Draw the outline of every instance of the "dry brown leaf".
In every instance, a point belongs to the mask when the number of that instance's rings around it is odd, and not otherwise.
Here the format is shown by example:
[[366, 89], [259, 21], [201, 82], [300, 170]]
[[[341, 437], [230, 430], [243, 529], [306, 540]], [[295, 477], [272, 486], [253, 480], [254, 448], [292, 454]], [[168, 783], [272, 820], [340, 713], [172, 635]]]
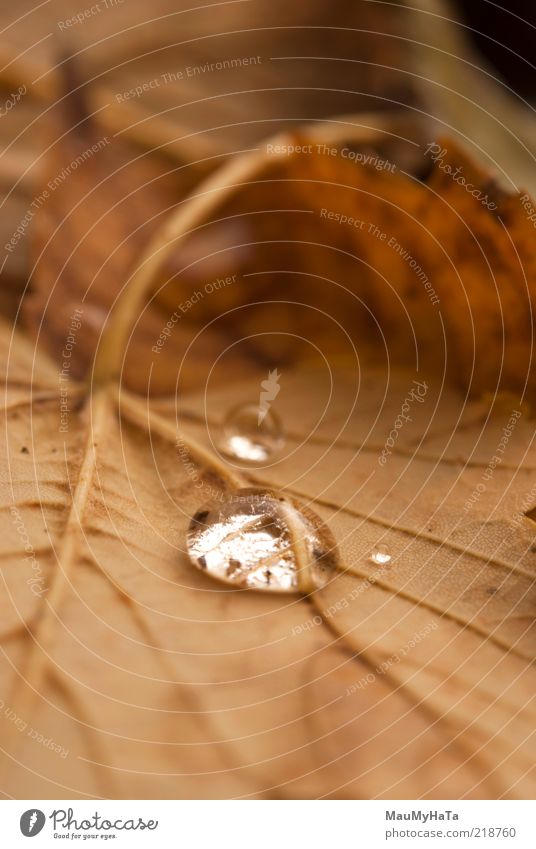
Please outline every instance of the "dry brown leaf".
[[[121, 364], [125, 384], [144, 394], [174, 392], [178, 370], [183, 391], [193, 389], [208, 375], [219, 352], [227, 346], [237, 354], [231, 367], [238, 378], [250, 374], [249, 360], [268, 365], [297, 362], [311, 356], [311, 341], [332, 356], [368, 355], [413, 364], [431, 374], [443, 374], [473, 396], [512, 390], [533, 404], [536, 377], [532, 365], [531, 315], [536, 288], [536, 265], [531, 240], [533, 227], [518, 196], [505, 193], [448, 138], [436, 143], [441, 152], [435, 163], [423, 152], [418, 162], [431, 171], [423, 183], [389, 159], [389, 133], [376, 132], [374, 146], [357, 142], [360, 127], [345, 132], [355, 140], [346, 144], [340, 129], [271, 139], [259, 152], [235, 160], [199, 186], [187, 202], [180, 201], [168, 224], [155, 237], [147, 250], [148, 303], [140, 303]], [[48, 230], [38, 244], [40, 255], [35, 274], [36, 295], [26, 303], [25, 311], [59, 357], [67, 323], [83, 292], [86, 311], [77, 374], [90, 367], [99, 336], [121, 288], [121, 267], [131, 268], [140, 251], [137, 218], [104, 198], [121, 231], [118, 237], [102, 218], [103, 238], [91, 232], [79, 241], [78, 231], [58, 243], [73, 218], [61, 206], [61, 193], [43, 208], [45, 222], [52, 212], [63, 223], [50, 243]], [[69, 202], [96, 182], [96, 174], [89, 172], [80, 186], [72, 179], [65, 191]], [[446, 174], [445, 169], [462, 174], [492, 209]], [[82, 196], [98, 222], [100, 209], [93, 209], [95, 191]], [[85, 244], [101, 246], [93, 258], [79, 248]], [[357, 164], [347, 156], [351, 152], [373, 164]], [[248, 358], [239, 355], [236, 344], [248, 347]], [[111, 192], [123, 197], [122, 190], [108, 180]], [[85, 218], [77, 213], [78, 228], [87, 229]], [[64, 270], [64, 252], [75, 243]], [[406, 134], [406, 149], [417, 146]], [[299, 326], [303, 340], [298, 342], [294, 330]], [[188, 361], [197, 364], [194, 380]], [[284, 155], [288, 148], [307, 151]]]
[[[138, 393], [168, 393], [175, 388], [177, 365], [186, 355], [198, 364], [195, 374], [187, 368], [181, 373], [188, 389], [198, 386], [199, 372], [208, 373], [220, 349], [236, 341], [234, 309], [241, 307], [252, 289], [279, 294], [274, 276], [253, 286], [236, 268], [264, 255], [252, 228], [247, 185], [227, 188], [227, 174], [233, 175], [234, 162], [200, 185], [188, 200], [189, 174], [182, 168], [166, 169], [160, 161], [140, 156], [116, 139], [100, 135], [77, 95], [70, 95], [71, 109], [62, 108], [52, 135], [55, 139], [46, 174], [37, 196], [45, 198], [35, 211], [35, 234], [32, 242], [34, 263], [29, 292], [23, 303], [23, 319], [41, 347], [61, 363], [71, 318], [75, 312], [83, 327], [70, 356], [70, 374], [80, 378], [89, 371], [108, 318], [144, 251], [155, 282], [149, 289], [150, 298], [136, 316], [121, 365], [123, 382]], [[285, 197], [272, 200], [271, 160], [254, 153], [251, 167], [244, 156], [245, 174], [256, 187], [255, 171], [259, 171], [261, 195], [254, 197], [262, 217], [261, 229], [269, 235], [273, 223], [283, 215], [286, 224], [294, 229], [293, 212], [302, 190], [299, 168], [294, 185], [293, 163], [284, 179], [291, 182]], [[295, 319], [292, 308], [263, 304], [262, 322], [273, 331], [280, 330], [278, 356], [296, 357], [287, 337]], [[178, 239], [175, 234], [176, 250], [161, 241], [159, 225], [173, 214], [180, 220], [196, 197], [207, 214]], [[323, 333], [326, 339], [333, 337], [320, 310], [333, 303], [331, 294], [326, 298], [323, 280], [319, 300], [312, 286], [306, 299], [315, 311], [307, 316], [311, 335]], [[367, 140], [384, 133], [383, 145], [388, 151], [397, 133], [384, 127], [398, 124], [375, 115], [376, 130], [359, 125], [347, 129], [348, 135]], [[329, 322], [342, 319], [356, 330], [362, 309], [354, 294], [359, 286], [352, 283], [350, 302], [342, 297]], [[253, 321], [252, 353], [263, 362], [273, 356], [258, 324], [259, 316], [242, 316], [238, 324], [247, 330]], [[210, 213], [219, 216], [220, 198], [238, 193], [239, 214], [225, 215], [211, 227]], [[166, 356], [155, 356], [155, 349], [174, 311], [181, 319], [181, 333], [169, 333], [165, 340]], [[290, 241], [288, 247], [270, 244], [270, 255], [283, 263], [296, 251]], [[251, 371], [245, 358], [237, 355], [232, 366], [236, 375], [247, 376]], [[342, 161], [341, 179], [352, 180], [354, 169]], [[400, 122], [400, 131], [410, 136], [416, 132], [411, 121]], [[318, 140], [340, 135], [338, 124], [320, 134]], [[298, 270], [307, 270], [305, 251], [298, 252]], [[224, 318], [204, 333], [206, 320], [219, 315]], [[76, 168], [64, 165], [78, 161], [83, 160]], [[73, 131], [73, 110], [78, 120]]]
[[[534, 534], [528, 518], [512, 524], [515, 512], [534, 505], [532, 425], [519, 420], [508, 446], [508, 454], [468, 516], [460, 507], [480, 480], [505, 423], [503, 415], [490, 418], [484, 405], [469, 405], [439, 384], [431, 386], [383, 470], [377, 457], [416, 373], [364, 370], [356, 399], [356, 372], [336, 369], [329, 406], [330, 374], [318, 366], [284, 375], [279, 412], [287, 426], [287, 448], [280, 462], [248, 478], [297, 493], [328, 521], [341, 549], [343, 570], [325, 589], [307, 598], [280, 597], [223, 588], [189, 565], [183, 549], [188, 519], [212, 492], [229, 486], [230, 471], [202, 444], [218, 436], [203, 420], [205, 396], [183, 398], [178, 424], [173, 400], [146, 404], [125, 392], [118, 398], [113, 381], [76, 401], [76, 384], [70, 384], [68, 432], [59, 434], [60, 402], [55, 368], [43, 362], [32, 377], [33, 348], [4, 329], [0, 341], [8, 388], [6, 418], [7, 478], [3, 487], [2, 572], [3, 576], [2, 663], [4, 790], [13, 796], [158, 798], [195, 797], [530, 797], [534, 791], [530, 704], [534, 694]], [[380, 574], [367, 557], [378, 541], [387, 541], [394, 555], [392, 565]], [[208, 387], [208, 410], [224, 410], [229, 400], [216, 379]], [[200, 474], [194, 487], [190, 467], [180, 460], [175, 442], [181, 436]], [[258, 390], [258, 380], [237, 387], [235, 400], [249, 400]]]
[[[266, 142], [266, 151], [238, 160], [238, 183], [233, 186], [234, 162], [197, 188], [188, 204], [180, 203], [166, 230], [167, 241], [156, 235], [147, 254], [154, 282], [149, 303], [140, 305], [122, 365], [124, 382], [140, 393], [174, 391], [178, 364], [195, 360], [199, 366], [192, 384], [188, 367], [180, 369], [185, 389], [193, 388], [209, 373], [218, 352], [246, 338], [250, 356], [267, 364], [293, 362], [309, 355], [310, 340], [316, 340], [331, 355], [353, 355], [352, 346], [375, 350], [375, 357], [390, 355], [398, 362], [414, 363], [434, 375], [445, 373], [472, 395], [513, 389], [532, 403], [535, 389], [530, 322], [536, 271], [529, 231], [533, 228], [517, 196], [505, 194], [448, 139], [437, 143], [443, 153], [423, 184], [385, 157], [381, 142], [389, 135], [376, 132], [374, 145], [334, 143], [331, 130], [330, 154], [318, 154], [318, 136], [284, 136]], [[27, 302], [24, 311], [58, 357], [70, 313], [85, 299], [84, 335], [77, 349], [79, 375], [89, 367], [110, 308], [121, 288], [121, 267], [129, 268], [140, 253], [138, 226], [120, 187], [108, 180], [110, 196], [105, 201], [113, 212], [101, 219], [94, 210], [94, 191], [82, 197], [102, 226], [102, 237], [92, 231], [78, 243], [76, 233], [87, 230], [87, 218], [79, 213], [64, 219], [61, 194], [55, 195], [42, 211], [45, 222], [52, 212], [68, 225], [73, 220], [76, 234], [69, 239], [65, 226], [38, 243], [35, 296]], [[444, 172], [457, 170], [497, 208], [492, 211]], [[269, 153], [279, 144], [307, 149], [308, 153], [283, 156]], [[234, 375], [248, 375], [247, 360], [238, 355], [230, 367]], [[351, 150], [379, 166], [356, 164], [340, 153]], [[121, 231], [117, 239], [106, 222], [112, 213]], [[297, 343], [292, 329], [299, 325], [308, 343]], [[76, 243], [63, 270], [65, 244]], [[100, 245], [94, 258], [84, 253], [85, 245]], [[65, 192], [67, 201], [73, 203], [72, 181]], [[175, 230], [174, 220], [186, 221], [180, 232]], [[96, 176], [90, 172], [82, 179], [91, 185]], [[141, 185], [145, 175], [135, 160]], [[190, 222], [189, 208], [200, 210]], [[142, 190], [152, 197], [152, 182]], [[422, 168], [433, 163], [423, 154]], [[341, 223], [342, 216], [357, 224]]]
[[[536, 274], [532, 224], [519, 196], [506, 193], [450, 139], [439, 139], [435, 164], [421, 147], [420, 166], [430, 172], [423, 183], [372, 147], [355, 147], [355, 153], [375, 164], [357, 165], [347, 157], [352, 143], [329, 144], [330, 153], [319, 153], [314, 135], [279, 138], [279, 143], [312, 150], [285, 157], [267, 154], [261, 165], [228, 201], [215, 205], [212, 224], [205, 224], [196, 265], [185, 267], [178, 252], [167, 265], [158, 296], [169, 308], [199, 283], [211, 235], [220, 232], [224, 221], [234, 222], [222, 253], [228, 273], [236, 273], [242, 286], [229, 289], [228, 313], [222, 316], [221, 301], [205, 299], [195, 311], [196, 319], [215, 320], [230, 333], [237, 323], [236, 302], [262, 301], [262, 312], [250, 329], [287, 332], [291, 326], [303, 328], [305, 337], [328, 345], [345, 331], [357, 345], [373, 346], [376, 358], [392, 357], [395, 362], [414, 363], [429, 373], [443, 374], [474, 397], [484, 392], [514, 391], [533, 403], [536, 386], [532, 358], [532, 313], [536, 291]], [[297, 353], [260, 335], [251, 339], [252, 352], [277, 360], [294, 358]], [[458, 184], [451, 176], [461, 174], [479, 197]], [[348, 353], [349, 345], [340, 338], [334, 347]], [[250, 246], [250, 250], [236, 250], [237, 244]], [[238, 221], [243, 230], [237, 239]]]
[[[435, 173], [424, 184], [407, 175], [356, 167], [337, 154], [268, 160], [263, 152], [235, 161], [206, 184], [158, 230], [106, 320], [89, 383], [68, 382], [68, 415], [62, 420], [57, 370], [42, 360], [34, 377], [32, 344], [2, 336], [8, 390], [3, 550], [4, 600], [4, 748], [11, 795], [154, 797], [530, 797], [534, 791], [531, 703], [534, 691], [534, 523], [524, 515], [535, 506], [533, 428], [523, 408], [524, 380], [532, 391], [529, 322], [533, 255], [515, 199], [497, 196], [504, 222]], [[341, 552], [341, 569], [328, 586], [307, 597], [278, 598], [220, 587], [190, 565], [183, 549], [189, 517], [215, 492], [251, 482], [285, 490], [310, 504], [331, 527]], [[278, 409], [288, 438], [282, 458], [263, 470], [236, 472], [217, 452], [219, 427], [231, 402], [255, 400], [268, 363], [284, 364]], [[362, 219], [400, 241], [433, 281], [441, 309], [437, 310], [406, 260], [388, 252], [383, 239], [320, 216], [323, 208]], [[238, 279], [187, 308], [175, 331], [155, 354], [157, 317], [187, 302], [197, 283], [224, 274]], [[381, 458], [414, 380], [428, 385], [382, 465]], [[154, 401], [151, 368], [156, 364], [176, 381], [176, 395]], [[381, 571], [368, 558], [373, 547], [386, 541], [394, 557]], [[131, 336], [132, 327], [155, 309], [143, 346]], [[216, 233], [219, 258], [210, 275], [206, 246]], [[48, 328], [50, 344], [59, 352], [67, 328]], [[176, 450], [179, 437], [188, 446], [197, 478]], [[122, 377], [143, 392], [144, 401], [120, 387]], [[498, 448], [512, 414], [515, 420], [503, 449]], [[449, 368], [462, 393], [445, 385]], [[446, 354], [437, 344], [443, 322]], [[488, 391], [493, 401], [467, 400]], [[449, 142], [450, 155], [470, 166]], [[287, 137], [286, 143], [307, 143], [307, 137]], [[518, 252], [509, 239], [520, 234]]]

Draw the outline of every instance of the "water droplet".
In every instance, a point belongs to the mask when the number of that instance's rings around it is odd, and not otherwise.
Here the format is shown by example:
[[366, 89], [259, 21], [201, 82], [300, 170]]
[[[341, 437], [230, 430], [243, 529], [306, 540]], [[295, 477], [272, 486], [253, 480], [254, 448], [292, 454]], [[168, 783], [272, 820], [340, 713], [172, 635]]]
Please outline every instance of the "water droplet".
[[272, 410], [265, 410], [254, 404], [245, 404], [232, 409], [225, 420], [223, 427], [223, 436], [221, 447], [224, 452], [232, 457], [251, 463], [261, 463], [266, 461], [280, 449], [284, 441], [282, 428], [279, 418]]
[[[324, 585], [334, 574], [337, 558], [335, 543], [329, 531], [316, 514], [297, 502], [274, 492], [252, 488], [246, 488], [230, 493], [225, 502], [215, 502], [199, 510], [192, 519], [188, 530], [187, 545], [190, 558], [197, 567], [223, 582], [242, 588], [276, 592], [310, 591]], [[297, 549], [302, 551], [306, 562], [300, 572], [298, 565]]]
[[392, 559], [391, 555], [387, 546], [383, 544], [378, 544], [372, 551], [370, 559], [378, 565], [385, 565], [389, 563]]

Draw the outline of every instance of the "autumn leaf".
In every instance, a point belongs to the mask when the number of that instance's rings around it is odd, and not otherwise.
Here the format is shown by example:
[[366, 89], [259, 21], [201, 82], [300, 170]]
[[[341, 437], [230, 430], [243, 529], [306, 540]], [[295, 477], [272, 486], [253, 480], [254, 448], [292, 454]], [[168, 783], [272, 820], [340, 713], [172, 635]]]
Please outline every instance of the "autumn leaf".
[[[102, 388], [83, 401], [72, 384], [67, 432], [59, 433], [60, 403], [55, 369], [40, 365], [37, 393], [29, 378], [33, 349], [4, 330], [1, 339], [7, 370], [6, 440], [9, 480], [3, 488], [3, 694], [3, 748], [9, 794], [135, 797], [399, 797], [526, 796], [532, 791], [529, 705], [533, 695], [534, 562], [532, 522], [516, 514], [529, 506], [533, 428], [518, 419], [507, 457], [468, 514], [461, 507], [480, 480], [505, 423], [481, 405], [465, 407], [457, 394], [430, 387], [382, 470], [377, 457], [415, 375], [372, 370], [363, 375], [357, 406], [355, 373], [339, 370], [327, 418], [323, 413], [329, 378], [320, 370], [286, 373], [276, 405], [288, 428], [285, 455], [271, 467], [245, 476], [209, 452], [203, 397], [191, 397], [178, 424], [173, 401], [159, 401], [152, 410], [131, 395]], [[188, 519], [209, 496], [241, 478], [284, 489], [311, 504], [336, 534], [343, 568], [324, 589], [306, 598], [270, 596], [222, 587], [191, 566], [183, 548]], [[381, 541], [394, 557], [387, 569], [373, 565], [369, 554]], [[179, 435], [196, 466], [198, 484], [193, 487], [190, 467], [178, 457], [176, 442]], [[222, 409], [221, 388], [209, 397], [210, 410]], [[256, 382], [238, 387], [244, 401], [259, 387]]]
[[[424, 183], [389, 159], [381, 146], [385, 131], [376, 132], [376, 151], [361, 128], [343, 130], [328, 125], [320, 131], [271, 139], [258, 151], [229, 163], [194, 190], [188, 201], [164, 205], [137, 159], [130, 164], [142, 193], [150, 194], [161, 215], [130, 208], [137, 193], [107, 178], [101, 151], [93, 157], [90, 170], [80, 169], [47, 203], [37, 221], [60, 221], [52, 240], [47, 229], [36, 243], [39, 254], [32, 294], [23, 308], [32, 328], [59, 359], [71, 312], [84, 306], [84, 328], [73, 359], [73, 373], [80, 376], [91, 366], [100, 335], [121, 291], [121, 268], [134, 268], [144, 251], [140, 233], [148, 229], [146, 277], [150, 278], [122, 354], [122, 381], [139, 393], [164, 394], [174, 390], [178, 371], [183, 390], [192, 390], [209, 371], [223, 346], [237, 353], [231, 367], [237, 376], [248, 377], [250, 360], [272, 367], [310, 357], [310, 343], [298, 341], [293, 331], [299, 322], [307, 340], [319, 340], [330, 357], [350, 356], [357, 339], [360, 356], [394, 357], [397, 362], [416, 363], [429, 374], [444, 374], [473, 397], [489, 392], [516, 391], [530, 404], [536, 387], [531, 354], [531, 318], [536, 270], [531, 242], [532, 227], [519, 196], [505, 192], [449, 138], [423, 146], [412, 170], [429, 169]], [[65, 206], [80, 206], [80, 194], [102, 233], [89, 231], [81, 210], [74, 218]], [[76, 228], [66, 265], [60, 246], [66, 226]], [[118, 204], [85, 186], [103, 184], [122, 201]], [[198, 364], [193, 382], [188, 364], [176, 368], [186, 358]], [[168, 213], [165, 227], [156, 228], [164, 210]], [[248, 346], [248, 358], [239, 355], [237, 345]], [[93, 257], [83, 250], [97, 244]], [[106, 223], [110, 214], [116, 223], [112, 229]], [[101, 204], [111, 211], [102, 216]]]
[[[20, 548], [22, 527], [33, 541], [44, 520], [47, 533], [35, 555], [43, 576], [41, 597], [16, 575], [7, 584], [13, 619], [7, 621], [10, 710], [69, 752], [65, 757], [43, 746], [43, 766], [32, 779], [42, 795], [56, 795], [60, 785], [72, 795], [354, 797], [525, 796], [531, 792], [529, 733], [533, 664], [533, 524], [525, 515], [535, 503], [532, 481], [532, 426], [511, 396], [473, 402], [414, 371], [361, 363], [359, 371], [341, 362], [333, 371], [320, 356], [282, 372], [275, 407], [285, 425], [286, 445], [282, 458], [262, 470], [238, 469], [218, 452], [219, 433], [229, 396], [224, 377], [233, 371], [224, 351], [203, 391], [145, 403], [115, 386], [117, 356], [152, 278], [143, 264], [111, 318], [113, 334], [103, 342], [95, 369], [97, 383], [89, 397], [72, 382], [67, 436], [58, 432], [62, 419], [57, 375], [50, 366], [39, 378], [39, 400], [32, 404], [33, 386], [16, 378], [14, 408], [8, 412], [11, 494], [10, 557]], [[223, 588], [192, 567], [184, 550], [188, 520], [204, 502], [242, 483], [281, 489], [311, 505], [336, 535], [342, 569], [324, 589], [290, 600]], [[166, 246], [205, 209], [203, 194], [158, 237]], [[266, 374], [260, 370], [254, 380], [233, 384], [233, 404], [255, 400]], [[23, 765], [27, 735], [11, 726], [8, 752]], [[28, 374], [32, 346], [6, 361], [15, 375]], [[392, 560], [382, 568], [369, 557], [378, 545], [387, 545]], [[13, 772], [13, 790], [29, 779], [24, 766]], [[403, 428], [395, 427], [405, 404], [411, 411]], [[25, 565], [28, 581], [35, 577], [32, 558]], [[177, 440], [188, 448], [189, 463], [177, 450]], [[72, 718], [66, 743], [65, 715]]]
[[[465, 798], [529, 798], [534, 791], [531, 703], [534, 691], [534, 525], [528, 514], [535, 508], [533, 429], [526, 400], [533, 400], [530, 321], [534, 290], [533, 251], [519, 197], [506, 195], [448, 139], [437, 144], [446, 152], [433, 163], [423, 145], [417, 159], [431, 168], [425, 180], [391, 160], [382, 149], [386, 125], [374, 132], [331, 126], [280, 136], [218, 170], [178, 204], [138, 246], [137, 219], [107, 170], [103, 181], [129, 208], [114, 224], [113, 239], [77, 256], [69, 239], [46, 259], [54, 228], [44, 229], [33, 304], [26, 305], [37, 336], [43, 335], [53, 357], [35, 356], [34, 344], [4, 327], [0, 340], [6, 393], [3, 567], [3, 748], [10, 795], [141, 798]], [[311, 592], [278, 596], [220, 585], [192, 565], [184, 548], [190, 519], [202, 505], [246, 485], [282, 491], [316, 512], [334, 534], [340, 564], [327, 585]], [[221, 429], [231, 404], [256, 403], [275, 369], [280, 389], [271, 400], [286, 437], [282, 452], [262, 467], [244, 467], [221, 451]], [[71, 322], [81, 281], [91, 316], [93, 289], [105, 314], [93, 338]], [[76, 244], [96, 210], [79, 220], [71, 183], [47, 212], [74, 225]], [[491, 210], [441, 169], [444, 163], [461, 169], [498, 208]], [[68, 281], [55, 292], [69, 307], [56, 325], [46, 313], [57, 281]], [[65, 366], [62, 351], [69, 334], [82, 353], [79, 370]], [[106, 244], [126, 253], [108, 264]], [[89, 205], [100, 169], [82, 196]]]
[[[361, 353], [372, 347], [376, 359], [391, 356], [397, 363], [415, 363], [429, 374], [443, 375], [476, 398], [484, 392], [516, 391], [531, 404], [536, 387], [532, 359], [531, 319], [536, 282], [532, 242], [533, 228], [519, 195], [506, 192], [450, 139], [423, 144], [412, 173], [404, 171], [380, 149], [355, 140], [330, 142], [327, 128], [321, 145], [315, 134], [283, 137], [266, 142], [247, 183], [221, 202], [215, 201], [211, 221], [204, 225], [210, 235], [226, 220], [240, 221], [245, 231], [240, 242], [255, 246], [254, 251], [236, 251], [231, 238], [223, 254], [227, 272], [237, 274], [241, 287], [231, 287], [223, 316], [219, 302], [206, 298], [195, 313], [231, 334], [236, 323], [249, 322], [251, 354], [272, 362], [291, 361], [303, 354], [296, 340], [279, 338], [275, 347], [269, 333], [285, 333], [299, 325], [333, 354], [353, 356], [350, 339]], [[180, 296], [184, 274], [176, 279], [165, 265], [157, 298], [170, 307]], [[259, 316], [249, 317], [250, 310], [237, 318], [236, 303], [259, 300]], [[425, 169], [429, 172], [424, 183], [414, 174]]]

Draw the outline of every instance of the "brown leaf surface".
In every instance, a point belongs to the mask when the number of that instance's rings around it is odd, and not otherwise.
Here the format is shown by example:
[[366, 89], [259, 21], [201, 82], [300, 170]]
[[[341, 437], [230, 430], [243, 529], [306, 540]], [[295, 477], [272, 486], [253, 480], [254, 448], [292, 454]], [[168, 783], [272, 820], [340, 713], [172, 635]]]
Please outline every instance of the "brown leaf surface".
[[[504, 455], [497, 449], [512, 410], [503, 404], [491, 415], [487, 404], [464, 404], [458, 395], [432, 385], [424, 403], [401, 433], [395, 450], [383, 469], [377, 459], [415, 375], [399, 373], [392, 379], [375, 369], [362, 376], [355, 410], [356, 376], [338, 373], [327, 417], [320, 419], [329, 384], [316, 373], [288, 377], [278, 410], [286, 422], [300, 422], [300, 431], [290, 434], [285, 458], [261, 474], [264, 482], [311, 500], [336, 535], [345, 567], [345, 572], [311, 599], [334, 634], [376, 673], [372, 677], [351, 667], [346, 684], [351, 692], [336, 705], [340, 716], [360, 716], [370, 679], [383, 675], [392, 690], [407, 695], [434, 727], [444, 727], [459, 759], [454, 775], [461, 776], [469, 763], [478, 775], [475, 795], [529, 795], [534, 785], [534, 753], [531, 742], [535, 636], [535, 524], [523, 515], [535, 503], [533, 423], [519, 419]], [[204, 425], [206, 410], [220, 409], [221, 397], [218, 389], [186, 406], [198, 424], [191, 429], [196, 438], [214, 441], [218, 422]], [[377, 792], [369, 785], [366, 793], [420, 795], [418, 775], [399, 777], [390, 770], [390, 754], [385, 752], [385, 786]], [[369, 554], [379, 542], [387, 545], [394, 558], [387, 567], [370, 564]], [[350, 738], [340, 733], [326, 744], [325, 752], [345, 759]], [[439, 758], [432, 766], [440, 783], [448, 771]], [[415, 740], [406, 732], [408, 762], [412, 762]], [[244, 399], [255, 391], [253, 386], [243, 386]], [[426, 792], [440, 795], [439, 784]], [[381, 735], [376, 741], [379, 756], [383, 742]], [[495, 457], [494, 472], [487, 470]], [[315, 436], [303, 441], [305, 432]]]
[[[124, 391], [118, 401], [111, 385], [78, 402], [71, 384], [67, 433], [59, 433], [59, 399], [55, 369], [44, 364], [32, 375], [33, 347], [3, 330], [0, 342], [8, 386], [2, 548], [2, 692], [7, 694], [2, 711], [4, 790], [15, 797], [262, 797], [526, 797], [534, 793], [530, 706], [534, 692], [534, 534], [528, 518], [512, 526], [513, 513], [534, 504], [532, 425], [519, 420], [503, 462], [468, 516], [460, 508], [480, 479], [504, 426], [504, 408], [491, 417], [486, 406], [470, 404], [438, 385], [431, 386], [383, 470], [377, 455], [416, 373], [363, 369], [358, 390], [355, 371], [314, 366], [284, 375], [278, 411], [288, 425], [287, 446], [280, 461], [247, 477], [298, 493], [331, 524], [342, 553], [343, 571], [323, 590], [308, 598], [268, 596], [220, 587], [190, 565], [183, 550], [187, 522], [212, 491], [227, 487], [227, 472], [201, 446], [217, 438], [217, 421], [204, 424], [204, 393], [182, 404], [178, 424], [173, 400], [146, 405]], [[380, 575], [367, 556], [380, 539], [394, 554], [392, 565]], [[200, 476], [196, 485], [175, 448], [178, 435], [188, 444]], [[207, 397], [209, 411], [227, 408], [217, 375]], [[249, 399], [258, 391], [258, 380], [236, 387], [236, 400]]]
[[[446, 157], [498, 203], [494, 214], [437, 168], [422, 182], [413, 173], [355, 165], [341, 154], [347, 141], [338, 135], [333, 152], [273, 157], [265, 149], [235, 160], [203, 184], [156, 229], [143, 252], [132, 235], [143, 218], [131, 206], [87, 253], [70, 254], [96, 209], [79, 219], [71, 179], [63, 206], [49, 206], [41, 246], [47, 250], [55, 241], [53, 218], [75, 230], [37, 270], [34, 327], [41, 327], [57, 366], [40, 356], [35, 370], [33, 345], [4, 331], [1, 340], [7, 387], [2, 561], [3, 587], [3, 748], [10, 795], [148, 798], [245, 797], [530, 798], [534, 792], [534, 524], [525, 514], [535, 506], [533, 436], [525, 399], [532, 400], [531, 339], [534, 257], [526, 217], [517, 197], [505, 196], [448, 140]], [[191, 567], [183, 549], [189, 517], [213, 494], [240, 482], [280, 488], [310, 504], [331, 527], [341, 551], [341, 569], [328, 586], [305, 598], [268, 596], [221, 587]], [[283, 455], [262, 469], [235, 469], [218, 451], [220, 427], [231, 403], [255, 402], [268, 366], [282, 368], [277, 408], [287, 435]], [[57, 369], [76, 299], [81, 290], [97, 292], [105, 311], [95, 336], [88, 333], [94, 302], [83, 305], [79, 373], [91, 375], [83, 387], [70, 377], [66, 389]], [[92, 205], [101, 172], [114, 197], [129, 198], [126, 188], [113, 189], [112, 169], [85, 175], [81, 201]], [[385, 542], [394, 556], [387, 568], [371, 564], [370, 551]], [[58, 323], [48, 316], [47, 291], [66, 307]], [[373, 156], [383, 145], [353, 138], [353, 151]], [[413, 412], [383, 456], [405, 402]], [[415, 381], [427, 384], [425, 399], [406, 401]], [[308, 145], [310, 135], [279, 137], [279, 143]], [[187, 445], [195, 468], [181, 460], [176, 439]], [[434, 304], [415, 265], [423, 271], [437, 298]], [[362, 227], [339, 222], [342, 214], [364, 223]], [[168, 335], [161, 332], [175, 311], [178, 317]], [[163, 201], [151, 194], [157, 217]], [[215, 278], [231, 282], [208, 290]]]

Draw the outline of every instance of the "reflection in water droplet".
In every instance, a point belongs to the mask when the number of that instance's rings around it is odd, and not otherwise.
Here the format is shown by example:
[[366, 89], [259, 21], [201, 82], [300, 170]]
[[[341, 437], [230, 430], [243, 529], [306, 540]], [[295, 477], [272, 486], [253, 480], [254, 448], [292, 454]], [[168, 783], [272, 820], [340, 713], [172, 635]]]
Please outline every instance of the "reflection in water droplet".
[[245, 404], [231, 410], [223, 425], [223, 435], [221, 447], [224, 452], [235, 458], [252, 463], [261, 463], [267, 460], [281, 448], [284, 440], [281, 423], [275, 413], [271, 410], [265, 410], [261, 412], [259, 406], [254, 404]]
[[[278, 592], [295, 592], [307, 585], [310, 590], [323, 586], [333, 575], [336, 565], [335, 543], [328, 529], [313, 512], [291, 500], [270, 491], [247, 488], [230, 493], [226, 501], [214, 503], [198, 511], [191, 521], [188, 533], [187, 545], [190, 558], [197, 567], [226, 583], [245, 588]], [[296, 536], [305, 551], [307, 575], [299, 576], [295, 550]]]
[[371, 560], [375, 563], [379, 565], [384, 565], [388, 564], [392, 560], [391, 555], [387, 546], [383, 544], [378, 544], [373, 550], [371, 554]]

